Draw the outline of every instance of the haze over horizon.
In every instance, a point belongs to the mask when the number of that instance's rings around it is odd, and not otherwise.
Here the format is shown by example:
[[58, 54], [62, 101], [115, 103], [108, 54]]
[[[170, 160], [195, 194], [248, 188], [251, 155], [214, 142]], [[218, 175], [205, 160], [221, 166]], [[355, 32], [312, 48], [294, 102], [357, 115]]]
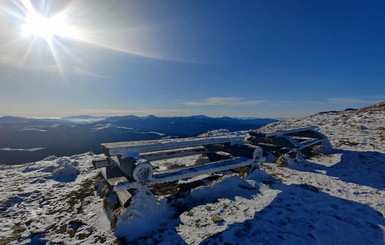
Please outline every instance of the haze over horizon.
[[0, 116], [8, 115], [30, 117], [63, 117], [73, 115], [115, 116], [126, 115], [188, 116], [193, 115], [244, 117], [271, 117], [276, 118], [299, 117], [323, 111], [363, 107], [385, 100], [385, 24], [385, 2], [380, 0], [368, 1], [299, 0], [289, 1], [176, 1], [112, 1], [70, 0], [44, 1], [17, 0], [0, 2], [0, 105]]

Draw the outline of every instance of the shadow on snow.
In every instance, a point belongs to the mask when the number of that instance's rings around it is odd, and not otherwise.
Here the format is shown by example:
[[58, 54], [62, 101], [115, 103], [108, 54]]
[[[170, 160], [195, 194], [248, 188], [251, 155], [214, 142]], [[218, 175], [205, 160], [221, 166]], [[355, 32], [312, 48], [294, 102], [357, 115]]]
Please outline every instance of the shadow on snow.
[[345, 182], [348, 182], [375, 188], [380, 190], [385, 188], [385, 154], [377, 152], [373, 152], [367, 151], [368, 152], [352, 151], [341, 150], [334, 152], [342, 154], [339, 162], [329, 167], [320, 164], [309, 162], [310, 166], [305, 167], [301, 164], [292, 168], [301, 171], [313, 172], [318, 173], [317, 170], [325, 170], [327, 175], [330, 176], [336, 177]]
[[334, 197], [314, 189], [303, 188], [304, 186], [295, 184], [287, 185], [279, 183], [272, 186], [281, 191], [271, 204], [267, 206], [261, 211], [256, 213], [254, 218], [241, 223], [235, 223], [231, 225], [224, 231], [204, 240], [201, 244], [219, 244], [227, 242], [234, 244], [384, 244], [384, 233], [380, 226], [385, 226], [385, 220], [382, 214], [365, 204]]

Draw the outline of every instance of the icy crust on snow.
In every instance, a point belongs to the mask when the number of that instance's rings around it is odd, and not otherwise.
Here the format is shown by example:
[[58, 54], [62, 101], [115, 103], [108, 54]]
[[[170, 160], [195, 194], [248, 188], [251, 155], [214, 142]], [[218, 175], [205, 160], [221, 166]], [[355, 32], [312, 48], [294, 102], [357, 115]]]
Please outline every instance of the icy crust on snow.
[[0, 241], [11, 242], [8, 244], [42, 244], [49, 241], [55, 244], [59, 243], [66, 244], [91, 243], [116, 240], [109, 230], [110, 226], [102, 208], [102, 201], [94, 190], [93, 183], [98, 173], [92, 170], [90, 163], [94, 153], [86, 153], [79, 155], [59, 158], [52, 156], [38, 162], [15, 166], [0, 166], [1, 175], [0, 180], [0, 209], [1, 213], [0, 220]]

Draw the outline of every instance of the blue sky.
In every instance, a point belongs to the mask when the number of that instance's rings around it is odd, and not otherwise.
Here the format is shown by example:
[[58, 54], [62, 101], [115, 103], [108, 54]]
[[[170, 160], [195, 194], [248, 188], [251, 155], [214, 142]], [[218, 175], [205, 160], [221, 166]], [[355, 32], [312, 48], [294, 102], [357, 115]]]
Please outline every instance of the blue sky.
[[[1, 1], [0, 9], [0, 115], [13, 115], [35, 117], [57, 117], [82, 114], [99, 115], [138, 115], [181, 116], [195, 115], [249, 117], [299, 117], [322, 111], [361, 107], [385, 100], [385, 1], [380, 0], [366, 1], [311, 0], [273, 1], [202, 1], [94, 1], [24, 1]], [[30, 25], [31, 13], [46, 19], [49, 30], [42, 30], [45, 24]], [[62, 17], [66, 20], [58, 24], [52, 20]]]

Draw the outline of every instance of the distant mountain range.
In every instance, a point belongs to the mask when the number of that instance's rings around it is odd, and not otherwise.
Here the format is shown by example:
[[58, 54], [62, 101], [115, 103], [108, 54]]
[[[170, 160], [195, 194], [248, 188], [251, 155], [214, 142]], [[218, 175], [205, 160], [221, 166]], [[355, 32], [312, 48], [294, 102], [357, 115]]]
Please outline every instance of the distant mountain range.
[[0, 164], [14, 164], [41, 160], [46, 157], [52, 155], [60, 156], [76, 154], [91, 151], [98, 153], [100, 152], [100, 143], [109, 142], [159, 139], [165, 137], [182, 137], [195, 136], [211, 130], [220, 129], [225, 129], [232, 131], [255, 129], [272, 122], [278, 121], [276, 119], [242, 119], [226, 117], [214, 118], [200, 115], [187, 117], [157, 117], [152, 115], [144, 117], [139, 117], [131, 115], [127, 116], [109, 117], [96, 117], [85, 115], [74, 116], [57, 119], [43, 119], [16, 117], [10, 116], [0, 117]]

